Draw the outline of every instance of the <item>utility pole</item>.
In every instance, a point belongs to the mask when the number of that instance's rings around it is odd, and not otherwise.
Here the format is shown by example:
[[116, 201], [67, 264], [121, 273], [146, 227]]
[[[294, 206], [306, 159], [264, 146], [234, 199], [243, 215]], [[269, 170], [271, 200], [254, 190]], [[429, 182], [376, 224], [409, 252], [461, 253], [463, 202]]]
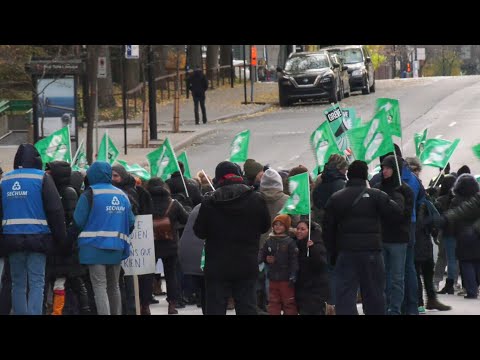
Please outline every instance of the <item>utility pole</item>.
[[243, 58], [244, 82], [244, 104], [247, 104], [247, 93], [246, 76], [246, 47], [247, 46], [243, 45]]
[[156, 88], [155, 84], [154, 61], [154, 54], [152, 49], [152, 45], [148, 45], [148, 56], [147, 54], [148, 62], [148, 81], [149, 103], [149, 111], [150, 133], [150, 140], [157, 140], [157, 123], [156, 100]]
[[180, 74], [179, 69], [179, 50], [177, 45], [176, 50], [176, 74], [175, 85], [174, 106], [174, 113], [173, 132], [178, 134], [179, 130], [179, 112], [180, 92], [180, 85], [179, 87], [180, 82], [179, 78]]
[[122, 108], [124, 124], [124, 154], [127, 155], [127, 150], [128, 146], [127, 139], [127, 97], [126, 74], [126, 64], [125, 49], [126, 49], [125, 45], [122, 46], [121, 61], [122, 83]]
[[97, 88], [97, 74], [98, 58], [97, 60], [98, 52], [98, 45], [87, 45], [88, 62], [88, 66], [87, 67], [88, 71], [87, 75], [88, 77], [89, 89], [90, 97], [89, 95], [88, 113], [87, 136], [87, 159], [90, 164], [94, 163], [93, 154], [93, 136], [94, 120], [96, 116], [97, 104], [98, 99]]

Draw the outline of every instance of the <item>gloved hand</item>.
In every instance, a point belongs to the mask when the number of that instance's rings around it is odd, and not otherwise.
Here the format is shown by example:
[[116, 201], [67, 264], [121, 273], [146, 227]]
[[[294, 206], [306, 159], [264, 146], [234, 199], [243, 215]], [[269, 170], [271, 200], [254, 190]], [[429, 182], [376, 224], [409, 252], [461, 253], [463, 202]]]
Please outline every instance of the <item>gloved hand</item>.
[[290, 277], [289, 280], [289, 286], [290, 288], [294, 288], [295, 286], [296, 281], [296, 277]]

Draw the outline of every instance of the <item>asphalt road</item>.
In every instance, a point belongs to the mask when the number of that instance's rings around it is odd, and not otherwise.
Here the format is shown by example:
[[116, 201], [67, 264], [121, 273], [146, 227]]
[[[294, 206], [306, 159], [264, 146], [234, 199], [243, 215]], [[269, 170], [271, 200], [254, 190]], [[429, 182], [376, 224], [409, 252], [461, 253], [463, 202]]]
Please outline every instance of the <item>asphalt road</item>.
[[[395, 139], [402, 147], [404, 156], [414, 156], [413, 134], [429, 127], [429, 137], [440, 137], [451, 140], [459, 137], [461, 141], [451, 161], [452, 171], [467, 163], [474, 173], [480, 173], [480, 161], [474, 157], [470, 147], [480, 142], [480, 75], [479, 76], [447, 77], [391, 80], [377, 81], [376, 92], [369, 95], [363, 95], [357, 92], [340, 103], [344, 107], [354, 107], [364, 122], [372, 117], [376, 98], [385, 97], [398, 99], [400, 104], [403, 132], [403, 140]], [[263, 164], [268, 164], [276, 169], [289, 169], [300, 164], [312, 169], [314, 162], [313, 154], [309, 145], [309, 136], [324, 120], [323, 111], [331, 105], [327, 103], [305, 103], [286, 108], [276, 107], [260, 115], [219, 124], [217, 132], [193, 145], [187, 149], [191, 167], [194, 172], [203, 169], [213, 177], [216, 164], [228, 158], [230, 145], [235, 134], [246, 129], [251, 129], [249, 156]], [[421, 175], [424, 183], [438, 173], [438, 169], [426, 167]]]

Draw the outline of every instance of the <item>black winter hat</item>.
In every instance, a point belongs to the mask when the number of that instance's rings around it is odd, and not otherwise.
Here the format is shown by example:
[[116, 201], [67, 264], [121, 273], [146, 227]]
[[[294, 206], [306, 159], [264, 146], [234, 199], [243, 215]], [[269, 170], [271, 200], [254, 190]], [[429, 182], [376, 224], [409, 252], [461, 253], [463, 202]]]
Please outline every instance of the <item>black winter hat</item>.
[[358, 160], [356, 160], [350, 164], [347, 175], [349, 179], [356, 179], [367, 180], [368, 178], [368, 166], [366, 162]]
[[229, 174], [233, 174], [241, 177], [242, 175], [241, 168], [236, 164], [232, 162], [228, 161], [223, 161], [217, 165], [215, 172], [215, 181], [217, 182], [221, 179], [226, 175]]
[[457, 173], [457, 177], [461, 176], [463, 174], [471, 174], [470, 168], [466, 165], [464, 165], [458, 169]]

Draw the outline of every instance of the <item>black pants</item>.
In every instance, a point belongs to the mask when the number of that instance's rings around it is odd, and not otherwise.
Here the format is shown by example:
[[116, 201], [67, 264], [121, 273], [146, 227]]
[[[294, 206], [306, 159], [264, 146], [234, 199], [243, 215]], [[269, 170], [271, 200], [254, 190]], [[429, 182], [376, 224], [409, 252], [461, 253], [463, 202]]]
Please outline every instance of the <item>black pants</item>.
[[[65, 287], [67, 290], [70, 289], [73, 296], [75, 296], [78, 301], [78, 310], [81, 315], [89, 315], [92, 313], [90, 308], [88, 292], [85, 282], [82, 276], [77, 276], [73, 277], [67, 277]], [[66, 313], [64, 308], [64, 314]]]
[[202, 120], [205, 125], [207, 123], [207, 119], [205, 103], [205, 95], [202, 96], [193, 96], [194, 103], [195, 123], [199, 125], [199, 105], [200, 105], [202, 113]]
[[433, 285], [434, 267], [434, 263], [433, 259], [429, 259], [424, 261], [415, 261], [415, 266], [417, 275], [418, 289], [418, 306], [424, 306], [423, 295], [423, 288], [420, 276], [421, 274], [423, 277], [425, 288], [427, 295], [427, 299], [436, 299], [436, 294]]
[[222, 280], [209, 278], [205, 278], [206, 298], [206, 311], [207, 315], [226, 315], [228, 298], [232, 295], [235, 303], [235, 310], [237, 315], [257, 315], [256, 302], [256, 288], [257, 278], [237, 280]]
[[120, 272], [119, 282], [119, 286], [121, 295], [122, 309], [122, 315], [136, 315], [135, 294], [134, 289], [134, 285], [133, 276], [125, 276], [122, 268]]
[[384, 315], [386, 310], [385, 291], [385, 269], [382, 252], [378, 251], [361, 251], [357, 252], [341, 252], [337, 259], [335, 269], [335, 281], [336, 315], [358, 315], [356, 303], [358, 289], [361, 288], [361, 293], [364, 312], [367, 315]]
[[173, 255], [175, 256], [161, 257], [163, 264], [167, 291], [167, 302], [177, 302], [179, 299], [179, 293], [178, 295], [179, 288], [177, 276], [177, 255]]
[[203, 315], [206, 315], [206, 300], [205, 283], [204, 276], [200, 275], [190, 275], [193, 281], [194, 286], [197, 290], [195, 291], [198, 291], [197, 295], [200, 299], [201, 306]]
[[5, 261], [4, 266], [4, 272], [2, 278], [1, 277], [2, 287], [0, 293], [0, 315], [10, 315], [12, 308], [12, 283], [9, 263], [8, 261], [8, 257], [5, 257], [4, 260]]
[[150, 305], [150, 302], [152, 298], [153, 292], [153, 280], [154, 274], [146, 274], [144, 275], [140, 275], [138, 276], [139, 284], [139, 293], [140, 305], [145, 306]]

